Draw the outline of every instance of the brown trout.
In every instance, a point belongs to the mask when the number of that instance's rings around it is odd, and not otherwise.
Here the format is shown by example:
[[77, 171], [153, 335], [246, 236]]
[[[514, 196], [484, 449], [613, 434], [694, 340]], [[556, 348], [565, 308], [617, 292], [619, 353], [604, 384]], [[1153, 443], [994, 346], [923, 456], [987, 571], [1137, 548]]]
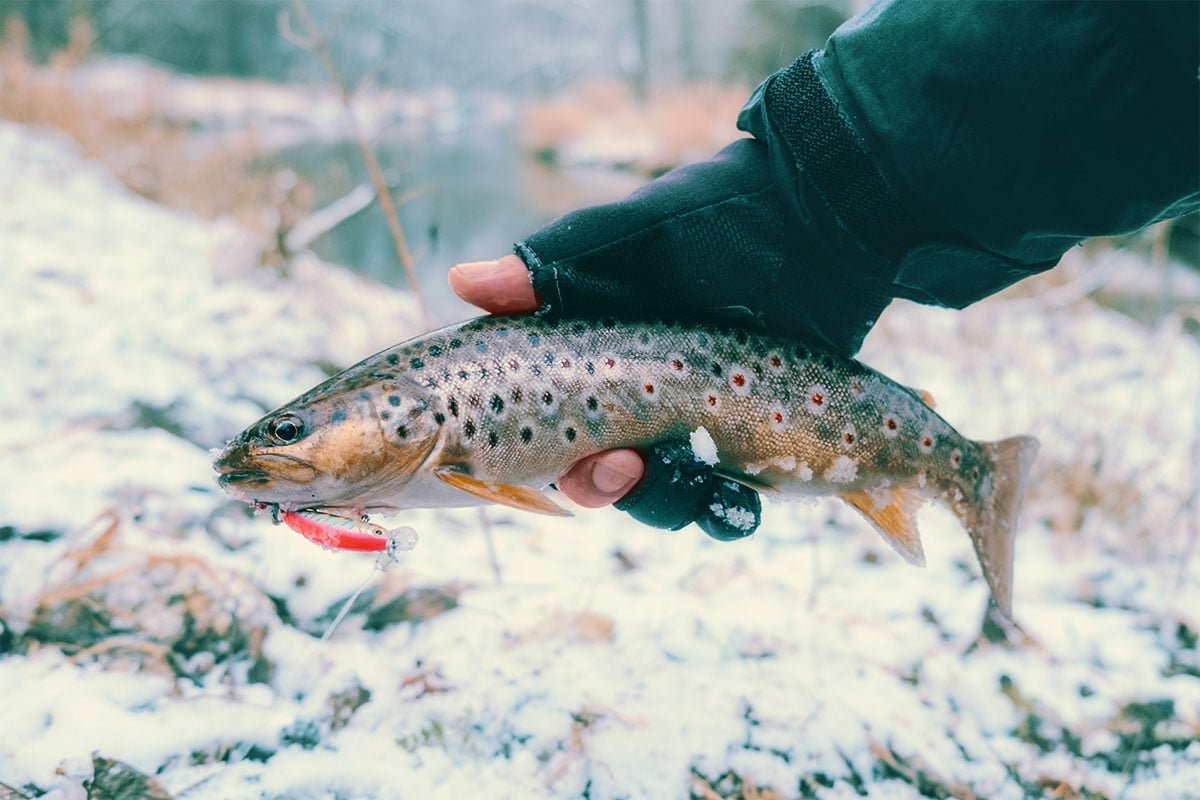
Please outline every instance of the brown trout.
[[919, 565], [925, 561], [914, 515], [923, 498], [945, 503], [968, 531], [996, 604], [1010, 616], [1015, 528], [1020, 499], [1038, 443], [1028, 436], [984, 444], [963, 437], [915, 393], [864, 365], [808, 346], [740, 329], [686, 324], [544, 319], [524, 316], [481, 318], [428, 333], [373, 355], [262, 418], [227, 445], [215, 464], [222, 487], [234, 497], [287, 512], [320, 511], [357, 518], [368, 512], [495, 503], [540, 513], [568, 514], [540, 491], [579, 458], [597, 451], [690, 437], [704, 441], [705, 457], [723, 477], [781, 496], [838, 496], [860, 512], [906, 560]]

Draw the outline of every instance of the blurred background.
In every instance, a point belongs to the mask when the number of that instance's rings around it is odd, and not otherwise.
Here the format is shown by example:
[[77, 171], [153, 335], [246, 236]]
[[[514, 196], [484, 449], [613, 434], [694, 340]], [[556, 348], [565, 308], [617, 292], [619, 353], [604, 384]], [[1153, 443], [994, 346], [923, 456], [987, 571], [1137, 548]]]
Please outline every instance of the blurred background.
[[[211, 218], [229, 215], [263, 236], [263, 264], [284, 270], [295, 249], [310, 247], [322, 257], [393, 284], [405, 281], [399, 260], [354, 141], [354, 133], [320, 49], [327, 53], [354, 108], [356, 124], [375, 150], [435, 308], [452, 309], [441, 275], [455, 261], [498, 257], [540, 224], [574, 207], [621, 198], [646, 180], [682, 163], [705, 158], [737, 136], [735, 115], [757, 81], [823, 41], [854, 9], [855, 1], [785, 2], [778, 0], [449, 0], [313, 0], [306, 5], [321, 45], [317, 47], [289, 0], [0, 0], [0, 117], [61, 128], [139, 194]], [[337, 203], [312, 229], [311, 214]]]

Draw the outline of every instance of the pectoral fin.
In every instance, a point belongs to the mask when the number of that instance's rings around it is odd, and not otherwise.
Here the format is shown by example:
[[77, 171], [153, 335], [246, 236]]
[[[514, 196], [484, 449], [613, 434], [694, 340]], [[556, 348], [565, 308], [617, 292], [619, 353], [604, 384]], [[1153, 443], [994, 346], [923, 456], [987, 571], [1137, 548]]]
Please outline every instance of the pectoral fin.
[[573, 516], [572, 512], [563, 508], [548, 498], [541, 492], [530, 487], [498, 483], [482, 480], [457, 470], [446, 468], [435, 473], [440, 480], [455, 488], [471, 494], [490, 502], [530, 512], [556, 516]]
[[920, 496], [909, 490], [901, 488], [890, 488], [864, 492], [847, 493], [839, 496], [861, 513], [874, 525], [884, 538], [906, 561], [917, 566], [925, 566], [925, 559], [919, 533], [915, 523], [915, 514], [921, 503]]

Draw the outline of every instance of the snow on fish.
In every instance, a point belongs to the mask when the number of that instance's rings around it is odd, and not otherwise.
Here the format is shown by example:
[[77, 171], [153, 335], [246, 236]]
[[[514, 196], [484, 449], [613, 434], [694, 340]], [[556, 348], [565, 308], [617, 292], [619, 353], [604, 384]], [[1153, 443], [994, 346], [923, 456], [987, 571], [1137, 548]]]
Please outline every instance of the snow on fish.
[[327, 546], [370, 547], [361, 538], [383, 530], [359, 526], [353, 535], [339, 531], [335, 519], [359, 520], [369, 512], [496, 503], [542, 514], [570, 515], [541, 491], [578, 458], [598, 451], [690, 437], [704, 429], [703, 451], [721, 477], [779, 496], [838, 496], [862, 514], [907, 561], [923, 566], [924, 556], [914, 514], [924, 498], [947, 505], [968, 531], [995, 602], [1005, 615], [1011, 615], [1014, 538], [1020, 501], [1038, 442], [1024, 435], [990, 443], [965, 439], [916, 392], [859, 363], [801, 344], [742, 329], [677, 323], [547, 319], [526, 316], [481, 318], [428, 333], [373, 355], [262, 418], [228, 444], [215, 463], [221, 486], [235, 498], [282, 509], [286, 521]]

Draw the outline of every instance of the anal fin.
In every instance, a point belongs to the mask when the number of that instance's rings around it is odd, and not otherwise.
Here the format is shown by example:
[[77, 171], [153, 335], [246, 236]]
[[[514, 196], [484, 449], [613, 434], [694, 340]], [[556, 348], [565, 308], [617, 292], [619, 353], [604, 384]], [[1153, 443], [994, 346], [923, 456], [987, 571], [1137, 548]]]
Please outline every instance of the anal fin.
[[444, 468], [435, 473], [440, 480], [453, 487], [490, 502], [529, 512], [555, 516], [573, 516], [572, 512], [566, 510], [537, 490], [526, 486], [497, 483], [483, 480], [454, 469]]
[[842, 499], [866, 517], [876, 528], [887, 542], [909, 563], [918, 566], [925, 566], [925, 559], [918, 529], [915, 520], [915, 514], [923, 499], [911, 489], [898, 488], [880, 488], [867, 492], [856, 492], [840, 494]]

